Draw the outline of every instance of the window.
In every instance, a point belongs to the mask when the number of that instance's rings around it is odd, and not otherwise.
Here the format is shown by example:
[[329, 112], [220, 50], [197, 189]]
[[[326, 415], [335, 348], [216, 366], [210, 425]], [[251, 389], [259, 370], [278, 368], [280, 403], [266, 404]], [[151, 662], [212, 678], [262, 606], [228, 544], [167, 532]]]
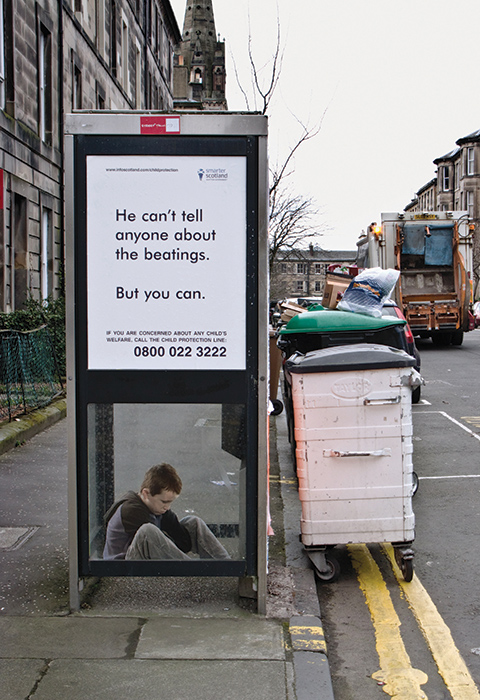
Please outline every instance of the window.
[[322, 264], [320, 263], [315, 263], [315, 268], [314, 266], [315, 272], [315, 274], [321, 274], [322, 272]]
[[315, 284], [315, 292], [321, 292], [322, 290], [322, 285], [320, 281], [316, 281]]
[[105, 109], [106, 108], [105, 101], [105, 91], [100, 84], [96, 81], [96, 109], [101, 110]]
[[283, 273], [287, 273], [287, 264], [285, 263], [281, 263], [280, 268], [281, 266], [281, 272]]
[[297, 263], [297, 273], [300, 274], [306, 274], [307, 272], [307, 264], [305, 263]]
[[0, 5], [3, 5], [1, 15], [2, 26], [3, 56], [3, 77], [4, 79], [2, 88], [3, 92], [3, 101], [2, 105], [10, 116], [14, 116], [15, 111], [14, 54], [14, 36], [15, 38], [13, 19], [14, 16], [12, 0], [3, 0]]
[[28, 254], [27, 247], [27, 199], [19, 194], [14, 193], [13, 202], [13, 228], [11, 258], [12, 296], [12, 310], [22, 309], [27, 299], [27, 276], [28, 272], [27, 267]]
[[135, 40], [135, 107], [140, 110], [141, 106], [141, 99], [142, 95], [141, 88], [142, 61], [141, 48], [138, 40]]
[[82, 108], [82, 74], [80, 68], [73, 62], [73, 76], [72, 99], [72, 107], [74, 110]]
[[296, 291], [301, 292], [303, 292], [304, 288], [304, 284], [303, 281], [297, 281], [296, 286]]
[[5, 102], [5, 51], [4, 38], [5, 34], [4, 17], [4, 13], [3, 0], [0, 0], [0, 107], [4, 108]]
[[151, 41], [155, 53], [158, 49], [158, 9], [155, 3], [153, 6], [152, 27], [152, 34]]
[[458, 161], [455, 165], [455, 189], [458, 189], [460, 185], [460, 164]]
[[40, 275], [41, 295], [42, 299], [47, 299], [49, 295], [53, 293], [53, 257], [52, 212], [50, 209], [45, 208], [42, 210], [41, 227], [41, 239], [40, 262]]
[[443, 191], [449, 191], [450, 187], [450, 178], [449, 167], [444, 165], [443, 170]]
[[468, 213], [469, 217], [473, 218], [474, 212], [473, 213], [474, 205], [474, 195], [473, 191], [467, 191], [466, 194], [466, 206]]
[[97, 0], [96, 5], [96, 45], [99, 52], [103, 58], [105, 54], [105, 11], [106, 9], [105, 4], [105, 0]]
[[40, 27], [39, 46], [38, 65], [39, 87], [39, 133], [41, 140], [47, 143], [51, 143], [52, 139], [52, 39], [51, 34], [41, 23]]
[[124, 16], [122, 18], [121, 51], [121, 64], [122, 72], [121, 76], [122, 84], [125, 90], [129, 93], [129, 68], [128, 64], [129, 46], [129, 31], [128, 24]]
[[111, 0], [110, 5], [110, 66], [112, 74], [115, 78], [117, 75], [117, 11], [116, 0]]
[[470, 146], [467, 150], [467, 175], [474, 175], [475, 173], [474, 152], [474, 148]]

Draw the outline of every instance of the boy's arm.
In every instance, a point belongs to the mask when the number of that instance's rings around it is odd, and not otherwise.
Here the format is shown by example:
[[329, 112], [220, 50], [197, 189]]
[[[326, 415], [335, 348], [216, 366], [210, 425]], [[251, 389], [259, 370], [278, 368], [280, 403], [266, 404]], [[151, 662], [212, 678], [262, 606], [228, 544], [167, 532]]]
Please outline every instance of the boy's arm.
[[138, 529], [144, 524], [153, 522], [150, 512], [147, 507], [142, 504], [144, 503], [135, 503], [127, 502], [123, 504], [121, 515], [122, 515], [122, 523], [126, 533], [133, 535], [135, 535]]
[[161, 528], [174, 542], [179, 549], [185, 553], [191, 551], [192, 545], [190, 535], [186, 527], [182, 525], [175, 514], [170, 510], [162, 515]]

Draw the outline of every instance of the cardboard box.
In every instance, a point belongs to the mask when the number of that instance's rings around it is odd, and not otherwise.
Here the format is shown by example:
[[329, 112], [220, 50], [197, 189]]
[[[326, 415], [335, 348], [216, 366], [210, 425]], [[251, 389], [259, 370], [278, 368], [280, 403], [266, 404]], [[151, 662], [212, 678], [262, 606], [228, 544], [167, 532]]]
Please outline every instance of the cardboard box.
[[338, 301], [342, 298], [343, 294], [348, 287], [352, 279], [352, 277], [345, 275], [334, 273], [327, 273], [324, 291], [324, 295], [322, 301], [322, 305], [327, 308], [336, 308]]

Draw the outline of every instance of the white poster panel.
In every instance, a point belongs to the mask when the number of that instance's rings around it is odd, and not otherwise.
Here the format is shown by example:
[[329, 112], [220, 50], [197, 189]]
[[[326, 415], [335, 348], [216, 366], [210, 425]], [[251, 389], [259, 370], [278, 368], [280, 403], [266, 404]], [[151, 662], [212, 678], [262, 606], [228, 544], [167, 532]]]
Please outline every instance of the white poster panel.
[[246, 369], [246, 158], [233, 156], [108, 156], [87, 156], [87, 253], [88, 369], [168, 369], [206, 369], [223, 370]]

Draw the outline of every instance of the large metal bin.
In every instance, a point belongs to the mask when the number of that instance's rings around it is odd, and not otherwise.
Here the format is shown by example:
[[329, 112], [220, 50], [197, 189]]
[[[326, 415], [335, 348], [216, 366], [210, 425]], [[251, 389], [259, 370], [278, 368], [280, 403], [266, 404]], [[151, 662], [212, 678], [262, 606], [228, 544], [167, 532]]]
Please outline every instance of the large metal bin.
[[286, 363], [291, 376], [299, 492], [302, 507], [301, 538], [320, 578], [331, 581], [339, 575], [339, 564], [327, 549], [331, 545], [364, 542], [392, 542], [405, 579], [411, 580], [413, 573], [414, 512], [411, 505], [414, 488], [411, 397], [412, 386], [418, 379], [418, 374], [413, 367], [415, 360], [404, 351], [385, 346], [364, 343], [312, 351], [305, 355], [295, 354]]

